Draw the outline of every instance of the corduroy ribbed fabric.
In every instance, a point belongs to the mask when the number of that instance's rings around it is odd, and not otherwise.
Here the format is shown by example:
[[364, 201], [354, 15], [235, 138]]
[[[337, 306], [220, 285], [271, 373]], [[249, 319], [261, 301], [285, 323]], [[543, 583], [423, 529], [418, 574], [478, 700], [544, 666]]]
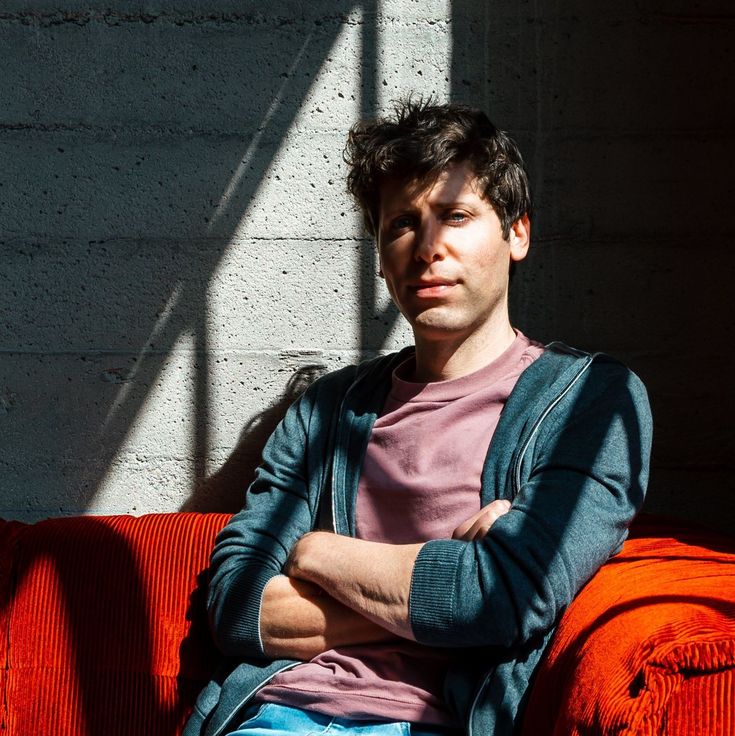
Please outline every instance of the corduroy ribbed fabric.
[[667, 708], [666, 729], [667, 736], [715, 736], [735, 734], [735, 670], [731, 669], [710, 673], [706, 677], [696, 676], [684, 678], [678, 691], [673, 693]]
[[7, 699], [6, 695], [8, 660], [8, 648], [9, 630], [14, 563], [18, 535], [25, 525], [18, 522], [0, 520], [0, 663], [0, 731], [4, 729], [7, 719]]
[[172, 736], [180, 732], [199, 689], [209, 678], [217, 662], [204, 614], [204, 593], [199, 576], [206, 567], [216, 533], [229, 518], [223, 514], [180, 514], [140, 516], [78, 517], [55, 519], [21, 527], [15, 534], [14, 588], [4, 609], [9, 613], [4, 694], [6, 732], [12, 734], [49, 734], [75, 736]]
[[619, 736], [694, 736], [732, 736], [735, 729], [735, 539], [687, 526], [679, 522], [642, 517], [620, 554], [607, 563], [580, 593], [564, 615], [533, 683], [522, 731], [523, 736], [587, 736], [591, 734], [615, 734]]
[[[0, 670], [0, 729], [14, 736], [49, 733], [55, 736], [173, 736], [179, 733], [198, 689], [210, 676], [215, 660], [204, 617], [203, 591], [196, 581], [208, 562], [214, 536], [228, 518], [224, 515], [172, 514], [141, 517], [87, 517], [51, 520], [31, 526], [0, 521], [0, 637], [4, 665]], [[636, 524], [622, 551], [591, 580], [567, 611], [533, 685], [523, 735], [666, 734], [670, 736], [729, 736], [735, 732], [735, 540], [675, 523], [646, 519]]]

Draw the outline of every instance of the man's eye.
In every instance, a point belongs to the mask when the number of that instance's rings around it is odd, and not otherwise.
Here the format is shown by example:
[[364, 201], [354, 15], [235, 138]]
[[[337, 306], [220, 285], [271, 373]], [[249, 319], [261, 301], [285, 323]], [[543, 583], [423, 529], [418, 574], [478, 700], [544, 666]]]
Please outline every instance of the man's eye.
[[447, 220], [453, 223], [459, 223], [463, 222], [467, 220], [467, 216], [465, 212], [459, 211], [450, 211], [447, 216]]
[[394, 219], [392, 223], [392, 230], [400, 230], [404, 229], [409, 228], [413, 225], [413, 217], [406, 215], [400, 216]]

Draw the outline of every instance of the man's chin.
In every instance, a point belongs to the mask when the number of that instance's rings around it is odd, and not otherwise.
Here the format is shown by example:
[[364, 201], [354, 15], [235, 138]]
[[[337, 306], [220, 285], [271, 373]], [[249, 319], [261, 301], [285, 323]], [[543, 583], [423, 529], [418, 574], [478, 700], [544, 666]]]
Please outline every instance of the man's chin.
[[427, 338], [433, 336], [437, 338], [444, 336], [449, 336], [463, 330], [461, 322], [456, 316], [447, 314], [444, 310], [438, 309], [431, 309], [424, 311], [417, 315], [410, 321], [415, 335], [420, 335]]

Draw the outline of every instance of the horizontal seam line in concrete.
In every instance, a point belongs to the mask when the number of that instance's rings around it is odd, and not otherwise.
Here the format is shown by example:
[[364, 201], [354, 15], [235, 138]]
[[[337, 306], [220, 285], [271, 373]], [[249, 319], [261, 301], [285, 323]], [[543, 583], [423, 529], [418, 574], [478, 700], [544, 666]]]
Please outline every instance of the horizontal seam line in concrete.
[[66, 25], [84, 26], [95, 23], [114, 27], [120, 25], [138, 23], [148, 25], [155, 23], [166, 23], [177, 26], [192, 25], [229, 27], [236, 25], [263, 26], [278, 28], [302, 27], [308, 23], [318, 27], [332, 23], [356, 26], [362, 25], [367, 18], [377, 18], [379, 22], [398, 22], [405, 26], [427, 23], [431, 25], [451, 24], [453, 20], [450, 16], [416, 16], [407, 20], [402, 16], [366, 11], [359, 12], [356, 7], [352, 13], [339, 12], [322, 14], [318, 16], [286, 16], [251, 13], [221, 13], [199, 14], [164, 13], [153, 14], [139, 13], [121, 13], [114, 11], [41, 12], [27, 11], [0, 13], [0, 21], [47, 27]]
[[724, 13], [704, 13], [700, 14], [684, 13], [679, 14], [673, 13], [666, 13], [649, 12], [641, 14], [640, 19], [646, 21], [650, 20], [681, 24], [706, 24], [728, 22], [735, 21], [735, 15]]
[[37, 350], [0, 348], [0, 354], [5, 355], [56, 357], [81, 356], [97, 357], [160, 356], [186, 354], [237, 356], [272, 356], [286, 360], [294, 358], [311, 357], [319, 358], [347, 354], [361, 355], [388, 354], [396, 351], [389, 349], [377, 351], [373, 350], [362, 350], [355, 348], [305, 348], [301, 349], [295, 348], [271, 349], [273, 348], [225, 349], [204, 351], [184, 348], [179, 348], [171, 350], [147, 349], [138, 350], [134, 349], [116, 349], [105, 350], [84, 348], [63, 350]]
[[[206, 251], [206, 245], [210, 244], [214, 246], [226, 242], [230, 246], [243, 246], [253, 242], [257, 242], [292, 245], [302, 243], [331, 245], [338, 244], [350, 244], [362, 247], [374, 247], [374, 239], [354, 237], [302, 237], [298, 236], [282, 237], [250, 236], [237, 238], [201, 239], [183, 238], [171, 241], [166, 241], [147, 236], [111, 238], [100, 240], [72, 235], [57, 235], [53, 240], [33, 234], [21, 237], [15, 236], [0, 240], [0, 247], [9, 247], [46, 248], [50, 246], [62, 246], [71, 243], [116, 247], [128, 244], [140, 244], [165, 246], [167, 242], [190, 245], [200, 243], [203, 247], [197, 250]], [[532, 239], [532, 247], [549, 246], [571, 247], [578, 248], [581, 244], [592, 247], [616, 245], [622, 247], [659, 247], [664, 246], [670, 249], [690, 249], [694, 233], [676, 232], [669, 235], [661, 235], [656, 238], [646, 238], [630, 234], [614, 234], [604, 237], [597, 235], [577, 234], [571, 232], [554, 235], [536, 236]], [[708, 249], [713, 253], [732, 249], [732, 243], [726, 239], [735, 237], [735, 231], [711, 232], [721, 241]], [[23, 253], [18, 256], [36, 257], [30, 253]], [[10, 257], [6, 252], [4, 258]]]
[[[242, 127], [236, 130], [225, 130], [217, 131], [210, 128], [179, 128], [162, 125], [152, 125], [96, 126], [83, 123], [19, 123], [0, 123], [0, 133], [31, 134], [56, 134], [61, 133], [95, 135], [97, 140], [104, 141], [111, 140], [119, 143], [121, 138], [128, 138], [144, 145], [151, 140], [196, 140], [200, 138], [210, 140], [249, 142], [253, 135], [269, 129], [262, 126]], [[308, 129], [309, 136], [346, 135], [350, 123], [346, 123], [344, 128], [330, 127]], [[260, 141], [259, 148], [263, 149], [269, 146], [282, 144], [282, 139], [274, 134], [272, 138], [266, 136]], [[140, 140], [141, 135], [148, 135], [147, 139]]]
[[195, 14], [196, 13], [123, 13], [112, 10], [104, 11], [30, 11], [0, 12], [0, 21], [13, 21], [29, 24], [56, 25], [85, 25], [93, 22], [114, 23], [137, 23], [150, 24], [156, 22], [170, 22], [176, 24], [200, 24], [205, 25], [221, 23], [229, 25], [235, 23], [245, 23], [255, 25], [263, 25], [276, 23], [282, 26], [299, 26], [310, 21], [316, 25], [332, 20], [355, 23], [358, 19], [355, 13], [336, 12], [331, 14], [327, 13], [314, 17], [303, 16], [271, 15], [262, 13], [242, 12]]
[[193, 245], [198, 243], [202, 245], [220, 246], [224, 241], [230, 245], [245, 245], [251, 242], [262, 242], [292, 244], [300, 242], [309, 243], [351, 243], [363, 245], [374, 243], [372, 238], [348, 237], [283, 236], [261, 236], [206, 238], [184, 238], [173, 240], [160, 240], [154, 237], [127, 237], [99, 239], [90, 239], [83, 237], [64, 235], [55, 235], [53, 240], [49, 240], [49, 236], [42, 237], [35, 234], [29, 234], [21, 237], [15, 236], [3, 240], [0, 235], [0, 246], [47, 247], [54, 244], [65, 244], [69, 241], [84, 242], [91, 246], [135, 244], [159, 245], [164, 246], [169, 243]]
[[[249, 12], [209, 13], [205, 14], [172, 12], [144, 13], [122, 13], [114, 10], [96, 11], [8, 11], [0, 13], [0, 21], [14, 21], [28, 25], [33, 24], [49, 26], [58, 25], [86, 25], [93, 22], [101, 22], [111, 25], [130, 23], [152, 24], [158, 22], [167, 22], [177, 25], [229, 25], [243, 23], [254, 25], [268, 25], [276, 23], [283, 27], [300, 25], [310, 22], [317, 26], [330, 21], [358, 24], [365, 18], [377, 18], [384, 21], [405, 21], [403, 16], [377, 11], [363, 11], [358, 16], [357, 7], [351, 12], [341, 12], [325, 13], [316, 17], [276, 15]], [[650, 22], [655, 21], [686, 24], [727, 22], [735, 20], [735, 15], [728, 13], [665, 13], [645, 12], [616, 14], [600, 19], [606, 21]], [[573, 14], [560, 14], [547, 17], [537, 17], [532, 20], [539, 25], [567, 21], [579, 21], [578, 16]], [[451, 23], [454, 18], [446, 16], [413, 16], [409, 22]], [[498, 20], [514, 20], [508, 16], [498, 14]]]
[[[178, 128], [161, 124], [92, 125], [81, 122], [64, 123], [60, 122], [37, 123], [15, 122], [0, 122], [0, 132], [19, 133], [85, 133], [110, 134], [117, 142], [121, 135], [137, 136], [145, 133], [171, 137], [175, 134], [185, 138], [202, 138], [249, 140], [251, 134], [267, 130], [268, 126], [255, 126], [234, 131], [217, 131], [210, 128]], [[649, 139], [674, 139], [693, 136], [708, 139], [714, 136], [730, 139], [735, 137], [730, 127], [694, 127], [650, 129], [622, 129], [618, 126], [592, 128], [586, 127], [551, 127], [544, 135], [543, 143], [603, 139], [610, 140]], [[349, 121], [344, 128], [335, 127], [304, 129], [310, 135], [346, 134]], [[536, 134], [538, 131], [516, 126], [513, 130], [514, 135]], [[282, 144], [282, 138], [276, 137], [264, 139], [260, 144]]]
[[[551, 235], [532, 237], [531, 247], [542, 245], [549, 245], [578, 248], [581, 243], [588, 246], [604, 246], [617, 245], [623, 247], [633, 247], [637, 248], [666, 246], [671, 249], [691, 250], [692, 238], [697, 234], [677, 231], [669, 236], [665, 234], [660, 235], [655, 238], [647, 238], [625, 233], [613, 234], [607, 236], [579, 234], [571, 232], [573, 226], [569, 226], [570, 232]], [[732, 250], [732, 244], [724, 241], [712, 246], [712, 252], [719, 250]], [[715, 234], [720, 238], [735, 237], [735, 232], [724, 231]], [[579, 225], [580, 229], [584, 229], [585, 225]], [[524, 269], [521, 263], [519, 270]]]

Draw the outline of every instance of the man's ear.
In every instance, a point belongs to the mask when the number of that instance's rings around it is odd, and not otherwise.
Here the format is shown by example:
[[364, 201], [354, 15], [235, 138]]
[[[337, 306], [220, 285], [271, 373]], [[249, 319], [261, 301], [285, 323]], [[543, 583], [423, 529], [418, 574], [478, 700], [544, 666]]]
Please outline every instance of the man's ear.
[[509, 234], [510, 256], [512, 261], [516, 262], [524, 259], [527, 255], [530, 244], [530, 237], [531, 227], [530, 220], [527, 214], [525, 214], [513, 223]]

